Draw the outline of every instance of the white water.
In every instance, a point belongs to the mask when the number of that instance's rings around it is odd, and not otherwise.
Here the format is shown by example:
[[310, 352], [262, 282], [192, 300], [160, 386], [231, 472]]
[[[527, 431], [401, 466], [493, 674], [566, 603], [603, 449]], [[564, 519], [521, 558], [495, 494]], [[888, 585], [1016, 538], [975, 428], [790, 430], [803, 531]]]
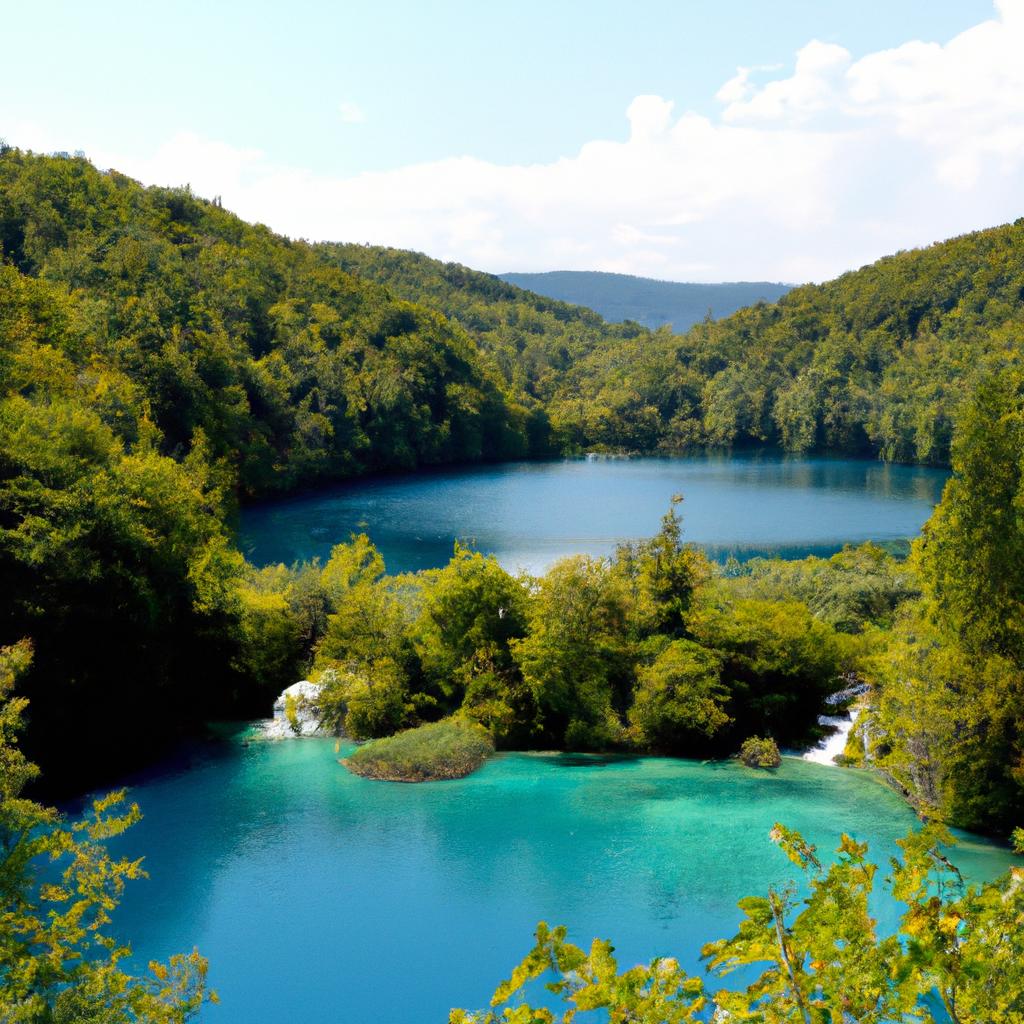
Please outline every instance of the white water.
[[844, 751], [849, 734], [853, 727], [854, 721], [853, 717], [849, 715], [841, 716], [819, 716], [819, 725], [834, 727], [836, 731], [827, 737], [817, 746], [803, 753], [803, 759], [825, 765], [833, 765], [835, 757]]

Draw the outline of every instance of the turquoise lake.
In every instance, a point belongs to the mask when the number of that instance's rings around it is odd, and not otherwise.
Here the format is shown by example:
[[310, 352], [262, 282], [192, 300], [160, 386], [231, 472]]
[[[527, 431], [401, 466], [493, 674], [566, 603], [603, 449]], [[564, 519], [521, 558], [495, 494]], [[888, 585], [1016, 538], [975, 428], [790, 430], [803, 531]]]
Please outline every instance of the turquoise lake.
[[391, 573], [445, 565], [457, 538], [496, 556], [508, 569], [540, 570], [567, 553], [610, 554], [619, 541], [654, 535], [674, 493], [682, 493], [685, 536], [717, 557], [829, 555], [846, 543], [899, 541], [916, 536], [938, 500], [948, 472], [934, 468], [883, 464], [877, 461], [758, 453], [746, 455], [619, 459], [599, 458], [494, 465], [369, 479], [247, 508], [241, 516], [239, 542], [257, 564], [328, 557], [332, 545], [348, 540], [352, 532], [367, 532], [381, 550]]
[[[755, 772], [732, 762], [710, 764], [654, 758], [608, 760], [589, 756], [505, 754], [463, 781], [416, 785], [372, 782], [353, 776], [340, 766], [331, 740], [224, 743], [132, 787], [146, 818], [116, 844], [117, 851], [144, 856], [151, 878], [133, 884], [115, 919], [118, 933], [135, 946], [137, 965], [197, 946], [211, 961], [211, 980], [223, 1001], [202, 1014], [213, 1024], [443, 1024], [451, 1006], [480, 1007], [529, 947], [537, 920], [566, 924], [578, 943], [600, 935], [614, 940], [623, 966], [670, 953], [696, 971], [702, 942], [732, 933], [739, 921], [736, 899], [792, 877], [796, 871], [767, 838], [776, 819], [801, 830], [824, 851], [835, 849], [841, 830], [868, 841], [883, 864], [915, 819], [900, 798], [866, 774], [787, 759], [775, 774]], [[1008, 865], [1007, 853], [973, 838], [955, 850], [953, 858], [970, 879], [992, 878]]]

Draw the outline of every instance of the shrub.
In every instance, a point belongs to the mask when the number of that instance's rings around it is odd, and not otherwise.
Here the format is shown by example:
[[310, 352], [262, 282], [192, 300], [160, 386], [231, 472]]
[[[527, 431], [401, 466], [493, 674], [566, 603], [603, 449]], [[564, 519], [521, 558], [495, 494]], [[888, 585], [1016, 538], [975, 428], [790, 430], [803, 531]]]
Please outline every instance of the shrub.
[[741, 761], [748, 767], [770, 769], [777, 768], [781, 763], [781, 756], [776, 742], [771, 738], [750, 737], [742, 743], [739, 756]]
[[494, 750], [494, 744], [486, 730], [475, 724], [461, 719], [448, 719], [404, 731], [392, 736], [367, 743], [341, 762], [353, 773], [372, 779], [407, 782], [420, 782], [464, 777], [477, 769]]

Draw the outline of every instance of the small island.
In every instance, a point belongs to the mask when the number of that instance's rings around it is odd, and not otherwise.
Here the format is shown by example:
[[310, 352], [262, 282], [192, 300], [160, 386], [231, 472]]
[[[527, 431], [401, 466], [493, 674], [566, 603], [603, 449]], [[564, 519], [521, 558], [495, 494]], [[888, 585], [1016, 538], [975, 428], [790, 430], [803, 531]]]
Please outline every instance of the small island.
[[424, 782], [462, 778], [477, 770], [494, 751], [494, 745], [487, 731], [477, 724], [458, 719], [449, 719], [402, 731], [392, 736], [371, 740], [340, 762], [354, 774], [376, 780], [406, 782]]
[[738, 756], [742, 763], [749, 767], [763, 769], [775, 769], [781, 765], [781, 755], [778, 747], [774, 739], [753, 736], [745, 740], [742, 745]]

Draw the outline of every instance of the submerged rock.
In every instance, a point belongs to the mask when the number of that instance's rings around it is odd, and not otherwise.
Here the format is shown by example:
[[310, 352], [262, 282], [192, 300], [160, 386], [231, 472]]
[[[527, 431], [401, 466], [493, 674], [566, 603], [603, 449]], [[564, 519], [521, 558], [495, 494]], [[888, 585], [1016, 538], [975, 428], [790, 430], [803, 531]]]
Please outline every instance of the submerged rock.
[[327, 731], [321, 725], [318, 701], [321, 690], [321, 686], [308, 680], [300, 680], [285, 689], [273, 703], [273, 718], [264, 723], [261, 732], [266, 739], [285, 739], [308, 736], [327, 735]]

